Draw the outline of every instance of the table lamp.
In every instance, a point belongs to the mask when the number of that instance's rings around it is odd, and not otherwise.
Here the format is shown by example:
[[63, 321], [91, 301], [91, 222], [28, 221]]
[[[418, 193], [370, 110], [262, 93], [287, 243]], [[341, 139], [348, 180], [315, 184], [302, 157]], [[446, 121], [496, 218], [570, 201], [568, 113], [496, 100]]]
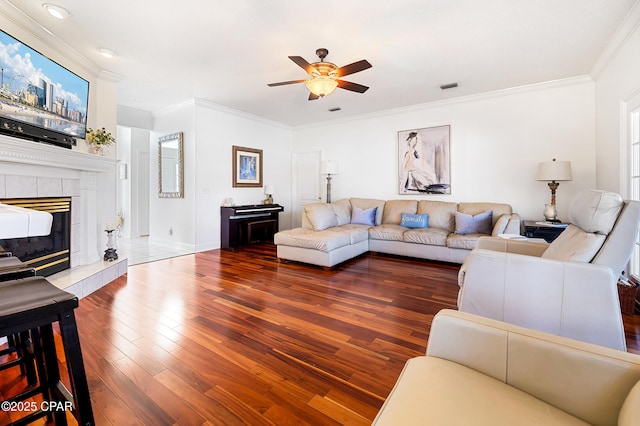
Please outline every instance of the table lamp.
[[545, 221], [553, 223], [561, 222], [557, 219], [556, 198], [556, 191], [559, 185], [559, 181], [571, 181], [572, 179], [571, 163], [568, 161], [558, 161], [554, 158], [553, 160], [538, 163], [536, 175], [536, 180], [541, 181], [548, 181], [548, 185], [551, 191], [551, 203], [546, 205], [546, 207], [544, 211]]
[[274, 192], [274, 189], [272, 185], [265, 185], [264, 190], [264, 194], [268, 196], [267, 197], [263, 202], [265, 204], [273, 204], [273, 198], [272, 196]]

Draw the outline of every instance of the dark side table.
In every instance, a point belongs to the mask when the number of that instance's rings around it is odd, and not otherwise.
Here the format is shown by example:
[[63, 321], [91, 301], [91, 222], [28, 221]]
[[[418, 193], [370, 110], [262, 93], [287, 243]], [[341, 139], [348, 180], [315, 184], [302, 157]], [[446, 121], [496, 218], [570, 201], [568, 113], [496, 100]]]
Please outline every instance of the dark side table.
[[538, 221], [527, 220], [523, 221], [524, 235], [529, 238], [542, 238], [549, 242], [551, 242], [557, 238], [564, 230], [567, 227], [568, 223], [549, 224]]

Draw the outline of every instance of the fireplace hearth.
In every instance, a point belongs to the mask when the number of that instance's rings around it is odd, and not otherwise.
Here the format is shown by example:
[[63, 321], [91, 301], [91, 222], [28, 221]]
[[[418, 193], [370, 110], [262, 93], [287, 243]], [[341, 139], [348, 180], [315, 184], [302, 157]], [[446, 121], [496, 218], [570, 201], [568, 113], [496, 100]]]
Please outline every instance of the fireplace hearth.
[[45, 198], [25, 198], [0, 200], [0, 203], [49, 212], [53, 217], [51, 233], [47, 236], [21, 238], [0, 240], [0, 247], [10, 252], [28, 266], [36, 269], [38, 275], [48, 276], [70, 268], [71, 198], [67, 197], [49, 197]]

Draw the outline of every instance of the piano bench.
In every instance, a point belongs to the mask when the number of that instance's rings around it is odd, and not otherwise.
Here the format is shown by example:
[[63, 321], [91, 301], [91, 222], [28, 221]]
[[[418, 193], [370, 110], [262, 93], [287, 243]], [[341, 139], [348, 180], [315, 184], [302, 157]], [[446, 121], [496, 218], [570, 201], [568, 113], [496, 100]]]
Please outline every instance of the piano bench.
[[[263, 220], [252, 222], [247, 223], [247, 233], [248, 243], [250, 244], [254, 242], [265, 241], [273, 241], [273, 236], [276, 231], [276, 227], [277, 221], [274, 219], [266, 219], [268, 220]], [[261, 231], [262, 240], [254, 239], [255, 231]]]

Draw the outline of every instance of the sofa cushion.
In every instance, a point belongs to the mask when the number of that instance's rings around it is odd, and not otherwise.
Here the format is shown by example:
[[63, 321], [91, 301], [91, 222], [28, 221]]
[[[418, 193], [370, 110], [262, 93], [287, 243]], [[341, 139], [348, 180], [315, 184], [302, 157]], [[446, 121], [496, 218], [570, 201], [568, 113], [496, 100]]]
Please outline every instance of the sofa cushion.
[[375, 225], [376, 219], [377, 207], [375, 207], [364, 210], [356, 206], [352, 207], [351, 224], [357, 224], [368, 225], [372, 226]]
[[320, 231], [338, 225], [338, 220], [333, 209], [330, 204], [320, 203], [315, 203], [311, 204], [304, 205], [304, 211], [311, 226], [314, 231]]
[[375, 225], [379, 225], [382, 223], [382, 219], [385, 202], [384, 200], [373, 199], [359, 198], [350, 198], [352, 208], [354, 207], [358, 207], [364, 210], [372, 208], [377, 206], [376, 218]]
[[414, 214], [402, 213], [401, 216], [400, 226], [408, 228], [428, 228], [428, 214]]
[[417, 212], [417, 208], [418, 200], [390, 200], [385, 202], [383, 213], [382, 222], [384, 224], [400, 224], [401, 220], [402, 213], [414, 214]]
[[455, 233], [461, 235], [478, 233], [490, 235], [493, 228], [492, 224], [493, 222], [493, 211], [490, 210], [485, 212], [474, 215], [458, 212], [455, 213], [456, 228]]
[[336, 228], [329, 228], [328, 230], [330, 231], [335, 229], [337, 233], [338, 232], [344, 233], [350, 237], [350, 243], [353, 244], [368, 240], [369, 236], [369, 231], [370, 227], [366, 225], [356, 224], [348, 224], [346, 225], [341, 225]]
[[277, 245], [282, 245], [312, 249], [328, 252], [350, 244], [352, 238], [348, 232], [340, 232], [333, 228], [321, 231], [314, 231], [310, 229], [300, 228], [278, 232], [274, 236], [274, 243]]
[[405, 242], [438, 246], [446, 246], [447, 237], [450, 233], [447, 231], [442, 229], [429, 227], [431, 228], [425, 228], [411, 229], [406, 231], [403, 236]]
[[382, 225], [376, 226], [369, 229], [369, 238], [373, 239], [391, 241], [403, 241], [403, 235], [407, 229], [399, 225], [391, 224], [384, 224]]
[[338, 221], [338, 225], [350, 224], [351, 218], [351, 202], [347, 199], [342, 199], [335, 202], [331, 203], [331, 206], [336, 216]]
[[589, 233], [572, 224], [567, 227], [549, 246], [540, 257], [545, 258], [563, 261], [590, 262], [598, 252], [607, 236], [601, 234]]
[[438, 228], [446, 230], [453, 233], [455, 229], [455, 213], [457, 210], [457, 203], [451, 202], [420, 200], [418, 203], [417, 214], [429, 214], [429, 227]]
[[474, 234], [449, 234], [446, 243], [447, 247], [452, 248], [472, 250], [477, 246], [478, 239], [481, 237], [486, 236], [486, 234], [472, 233]]
[[580, 192], [572, 202], [569, 213], [569, 219], [571, 223], [579, 227], [586, 232], [608, 235], [615, 223], [622, 209], [624, 203], [620, 195], [616, 193], [594, 190]]

